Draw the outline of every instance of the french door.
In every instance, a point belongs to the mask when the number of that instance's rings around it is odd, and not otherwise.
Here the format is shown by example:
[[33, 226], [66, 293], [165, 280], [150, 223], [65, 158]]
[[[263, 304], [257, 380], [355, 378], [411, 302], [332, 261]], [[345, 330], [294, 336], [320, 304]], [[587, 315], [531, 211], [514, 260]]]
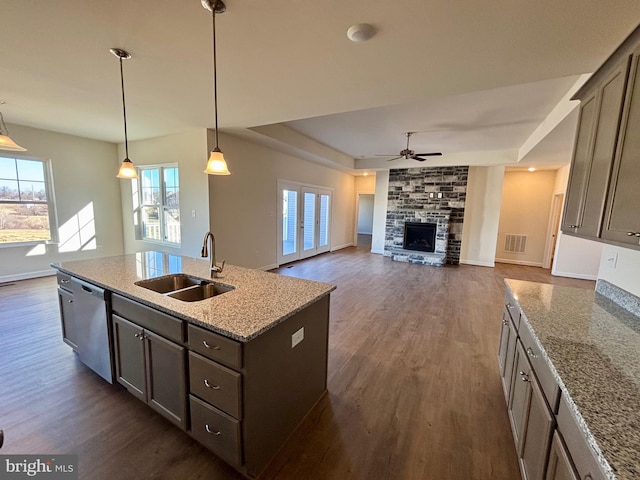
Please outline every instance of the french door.
[[278, 265], [330, 251], [330, 229], [331, 189], [299, 184], [293, 182], [279, 181], [278, 186], [278, 209], [280, 213], [278, 217]]

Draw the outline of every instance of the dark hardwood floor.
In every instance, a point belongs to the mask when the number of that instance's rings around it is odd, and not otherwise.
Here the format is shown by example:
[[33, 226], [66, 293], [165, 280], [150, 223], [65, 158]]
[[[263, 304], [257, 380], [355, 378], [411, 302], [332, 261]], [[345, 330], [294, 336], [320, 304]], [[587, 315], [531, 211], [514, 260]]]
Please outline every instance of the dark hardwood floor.
[[[498, 264], [496, 268], [465, 266], [436, 268], [392, 262], [388, 258], [368, 253], [370, 247], [364, 237], [362, 245], [291, 264], [278, 270], [282, 274], [329, 282], [338, 286], [331, 299], [328, 392], [263, 473], [262, 479], [295, 480], [377, 480], [520, 479], [519, 471], [498, 373], [496, 356], [504, 291], [503, 277], [594, 288], [593, 282], [554, 277], [540, 268]], [[0, 428], [5, 430], [5, 444], [0, 453], [35, 453], [78, 454], [82, 479], [239, 479], [243, 477], [117, 385], [109, 385], [82, 364], [61, 340], [55, 278], [50, 277], [0, 285]]]

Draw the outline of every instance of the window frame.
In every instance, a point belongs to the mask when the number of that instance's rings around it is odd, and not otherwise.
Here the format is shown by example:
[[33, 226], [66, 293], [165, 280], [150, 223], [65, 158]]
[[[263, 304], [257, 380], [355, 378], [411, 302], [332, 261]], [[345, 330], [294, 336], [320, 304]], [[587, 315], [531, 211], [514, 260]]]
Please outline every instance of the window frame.
[[46, 204], [47, 206], [49, 229], [49, 239], [35, 240], [29, 240], [13, 242], [0, 242], [0, 248], [20, 247], [29, 246], [53, 244], [58, 243], [58, 225], [56, 208], [54, 183], [51, 160], [49, 159], [25, 155], [16, 152], [6, 151], [0, 151], [0, 157], [16, 160], [34, 161], [42, 163], [43, 169], [45, 190], [47, 199], [46, 202], [9, 201], [5, 200], [0, 200], [0, 204], [26, 204], [31, 203]]
[[[137, 218], [139, 227], [138, 240], [151, 243], [177, 248], [181, 247], [182, 241], [182, 217], [179, 200], [176, 206], [170, 206], [165, 203], [167, 190], [164, 175], [165, 169], [177, 169], [178, 173], [178, 182], [176, 190], [179, 196], [180, 188], [180, 171], [178, 163], [168, 163], [164, 164], [157, 164], [141, 165], [135, 166], [139, 177], [131, 181], [136, 183], [137, 195], [137, 206], [135, 207], [137, 211]], [[160, 204], [144, 204], [143, 199], [142, 172], [145, 170], [158, 170], [159, 174]], [[149, 238], [145, 236], [145, 232], [143, 220], [143, 209], [146, 207], [154, 207], [158, 209], [158, 215], [160, 231], [160, 239]], [[180, 242], [174, 242], [164, 239], [167, 237], [166, 233], [165, 210], [178, 207], [177, 208], [180, 213]]]

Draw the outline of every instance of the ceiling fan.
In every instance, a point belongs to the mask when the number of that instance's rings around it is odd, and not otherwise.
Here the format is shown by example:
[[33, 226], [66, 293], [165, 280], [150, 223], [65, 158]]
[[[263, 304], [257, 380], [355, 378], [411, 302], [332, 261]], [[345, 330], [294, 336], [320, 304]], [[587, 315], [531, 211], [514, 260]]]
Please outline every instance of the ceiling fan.
[[[407, 159], [411, 159], [422, 162], [428, 159], [421, 157], [436, 156], [442, 156], [442, 152], [417, 153], [413, 150], [409, 149], [409, 141], [412, 134], [417, 132], [406, 132], [407, 141], [406, 148], [400, 151], [399, 155], [392, 158], [387, 161], [391, 161], [396, 160], [402, 158]], [[375, 155], [378, 156], [394, 156], [392, 155]]]

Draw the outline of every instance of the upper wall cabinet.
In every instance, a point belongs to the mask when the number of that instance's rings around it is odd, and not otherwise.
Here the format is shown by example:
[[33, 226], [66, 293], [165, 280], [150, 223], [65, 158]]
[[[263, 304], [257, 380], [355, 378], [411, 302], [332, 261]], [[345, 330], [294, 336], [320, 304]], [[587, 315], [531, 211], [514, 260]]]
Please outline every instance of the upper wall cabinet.
[[597, 240], [618, 242], [635, 245], [640, 245], [640, 216], [637, 212], [640, 199], [640, 191], [637, 187], [640, 177], [640, 83], [638, 62], [640, 54], [640, 28], [639, 26], [591, 77], [573, 98], [581, 100], [580, 115], [566, 198], [562, 227], [562, 232]]
[[608, 207], [605, 224], [602, 234], [604, 239], [630, 244], [636, 246], [640, 245], [640, 46], [634, 52], [621, 127], [620, 138], [616, 155], [611, 186], [608, 201]]

